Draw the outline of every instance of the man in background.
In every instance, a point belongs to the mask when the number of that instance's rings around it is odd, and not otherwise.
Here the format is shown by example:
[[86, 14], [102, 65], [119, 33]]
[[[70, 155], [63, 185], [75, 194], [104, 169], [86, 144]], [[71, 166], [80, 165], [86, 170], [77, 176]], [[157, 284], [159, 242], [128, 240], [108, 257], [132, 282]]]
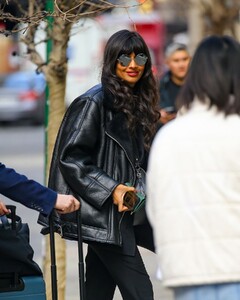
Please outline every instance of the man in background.
[[174, 42], [168, 45], [166, 49], [165, 54], [166, 64], [168, 68], [167, 72], [164, 74], [160, 81], [160, 114], [161, 112], [160, 122], [162, 127], [165, 124], [176, 117], [176, 111], [177, 113], [176, 104], [176, 99], [181, 87], [183, 84], [188, 70], [190, 59], [190, 55], [186, 45], [184, 44]]

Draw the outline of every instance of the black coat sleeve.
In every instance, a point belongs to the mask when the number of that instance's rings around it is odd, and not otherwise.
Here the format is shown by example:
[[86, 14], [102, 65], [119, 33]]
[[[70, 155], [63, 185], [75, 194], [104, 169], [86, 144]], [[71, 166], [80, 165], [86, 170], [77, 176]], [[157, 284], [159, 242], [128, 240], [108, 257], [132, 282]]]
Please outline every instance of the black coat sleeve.
[[92, 205], [99, 209], [101, 208], [111, 195], [115, 187], [119, 184], [105, 172], [97, 166], [96, 150], [98, 147], [98, 143], [101, 143], [101, 137], [103, 123], [101, 109], [100, 105], [91, 98], [85, 97], [80, 98], [71, 105], [65, 116], [60, 130], [59, 143], [59, 163], [60, 169], [65, 180], [71, 188], [74, 191]]

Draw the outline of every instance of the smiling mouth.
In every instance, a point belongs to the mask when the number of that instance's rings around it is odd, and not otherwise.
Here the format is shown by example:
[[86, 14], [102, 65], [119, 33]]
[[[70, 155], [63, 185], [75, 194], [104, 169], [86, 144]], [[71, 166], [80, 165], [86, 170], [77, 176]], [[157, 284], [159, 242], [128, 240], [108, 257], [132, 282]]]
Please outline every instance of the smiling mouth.
[[127, 75], [131, 77], [135, 77], [138, 76], [138, 72], [127, 72]]

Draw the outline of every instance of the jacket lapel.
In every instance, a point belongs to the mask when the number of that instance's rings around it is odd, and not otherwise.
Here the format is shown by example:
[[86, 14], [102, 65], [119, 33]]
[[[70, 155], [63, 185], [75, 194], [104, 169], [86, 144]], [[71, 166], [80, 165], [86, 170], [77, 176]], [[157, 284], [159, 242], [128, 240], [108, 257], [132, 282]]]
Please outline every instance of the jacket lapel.
[[111, 112], [112, 116], [111, 120], [106, 124], [106, 133], [116, 141], [125, 151], [130, 160], [131, 160], [133, 163], [135, 158], [133, 157], [132, 142], [129, 131], [127, 127], [127, 122], [126, 117], [123, 112], [113, 113]]

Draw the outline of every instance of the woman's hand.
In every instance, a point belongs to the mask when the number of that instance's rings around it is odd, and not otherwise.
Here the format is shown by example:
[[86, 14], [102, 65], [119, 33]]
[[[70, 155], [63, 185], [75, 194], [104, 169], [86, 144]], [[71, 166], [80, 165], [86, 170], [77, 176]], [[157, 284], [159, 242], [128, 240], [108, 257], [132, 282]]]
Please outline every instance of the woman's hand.
[[131, 191], [136, 192], [135, 188], [133, 187], [128, 186], [121, 184], [119, 184], [114, 190], [112, 196], [113, 194], [113, 203], [118, 206], [118, 211], [120, 212], [129, 211], [130, 209], [126, 206], [123, 204], [124, 196], [126, 192]]

